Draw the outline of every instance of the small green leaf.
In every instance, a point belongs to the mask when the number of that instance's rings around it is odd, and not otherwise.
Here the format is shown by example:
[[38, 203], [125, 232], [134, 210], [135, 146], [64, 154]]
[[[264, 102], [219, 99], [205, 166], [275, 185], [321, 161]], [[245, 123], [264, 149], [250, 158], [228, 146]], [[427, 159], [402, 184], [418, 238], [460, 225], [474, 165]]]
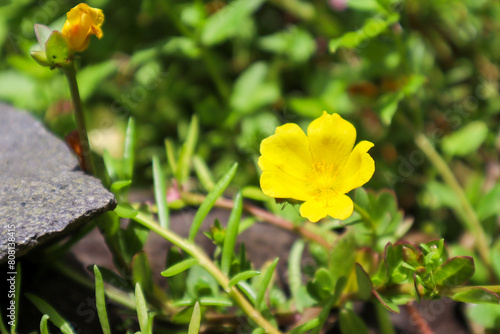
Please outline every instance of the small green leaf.
[[201, 33], [201, 40], [204, 45], [213, 45], [221, 42], [236, 35], [240, 28], [241, 22], [249, 18], [260, 6], [265, 0], [254, 0], [250, 1], [244, 0], [237, 0], [228, 4], [224, 7], [208, 18]]
[[198, 334], [199, 332], [201, 320], [201, 313], [200, 306], [198, 302], [196, 302], [193, 311], [189, 325], [188, 332], [188, 334]]
[[259, 286], [258, 285], [258, 289], [256, 301], [256, 307], [260, 310], [267, 290], [271, 281], [273, 274], [279, 260], [279, 258], [276, 258], [268, 268], [265, 273]]
[[495, 293], [485, 288], [481, 287], [467, 287], [465, 288], [460, 288], [459, 292], [452, 294], [447, 294], [448, 297], [456, 301], [461, 302], [477, 304], [500, 304], [500, 297]]
[[176, 174], [176, 178], [180, 185], [183, 185], [186, 181], [190, 173], [191, 167], [191, 162], [192, 158], [199, 135], [199, 125], [198, 118], [194, 114], [190, 123], [185, 142], [182, 147], [177, 165]]
[[478, 324], [483, 327], [487, 329], [500, 329], [500, 305], [488, 304], [477, 304], [475, 305], [469, 305], [465, 309], [468, 319], [474, 323]]
[[237, 284], [238, 288], [244, 293], [251, 302], [253, 304], [255, 304], [257, 296], [257, 295], [254, 289], [245, 281], [239, 281]]
[[497, 204], [500, 203], [500, 184], [497, 184], [494, 188], [490, 190], [487, 194], [481, 197], [478, 203], [477, 208], [477, 213], [479, 220], [483, 221], [490, 217], [494, 215], [498, 215], [500, 212], [500, 205]]
[[375, 296], [385, 308], [391, 312], [398, 314], [400, 313], [400, 311], [398, 305], [397, 305], [391, 301], [385, 298], [381, 295], [375, 290], [372, 290], [372, 292]]
[[399, 16], [396, 12], [384, 19], [379, 17], [367, 19], [364, 24], [361, 28], [356, 31], [346, 33], [340, 37], [335, 39], [331, 40], [329, 44], [330, 52], [335, 53], [338, 49], [342, 47], [350, 49], [356, 48], [359, 45], [368, 40], [372, 39], [376, 37], [382, 33], [390, 26], [395, 23], [399, 20]]
[[118, 204], [114, 210], [115, 213], [121, 218], [125, 218], [129, 219], [130, 218], [134, 218], [139, 213], [128, 204]]
[[234, 176], [236, 172], [238, 165], [236, 162], [231, 167], [218, 182], [214, 188], [207, 196], [204, 201], [200, 206], [193, 220], [191, 228], [189, 234], [189, 240], [193, 242], [202, 223], [206, 216], [217, 200], [222, 194], [229, 184]]
[[231, 300], [225, 297], [203, 297], [199, 299], [200, 305], [205, 306], [214, 306], [225, 307], [229, 307], [233, 306], [233, 304]]
[[356, 245], [354, 236], [352, 232], [348, 232], [343, 235], [337, 242], [333, 249], [330, 257], [329, 270], [332, 276], [333, 282], [337, 282], [338, 279], [342, 276], [348, 277], [352, 270], [355, 264]]
[[240, 273], [236, 275], [229, 281], [228, 286], [231, 287], [232, 287], [242, 281], [244, 281], [252, 277], [259, 275], [260, 273], [259, 271], [251, 270], [247, 271], [245, 271]]
[[215, 186], [215, 182], [212, 174], [209, 168], [205, 162], [200, 156], [196, 155], [193, 158], [193, 165], [198, 178], [206, 191], [210, 192]]
[[25, 295], [36, 307], [42, 314], [46, 314], [49, 316], [49, 320], [57, 327], [60, 329], [63, 334], [75, 334], [70, 324], [62, 317], [59, 314], [52, 306], [40, 298], [32, 294], [26, 293]]
[[130, 180], [124, 180], [122, 181], [117, 181], [113, 182], [110, 188], [111, 192], [115, 193], [113, 194], [117, 194], [121, 191], [120, 190], [130, 185], [133, 182]]
[[222, 250], [221, 263], [221, 270], [223, 274], [227, 276], [229, 273], [230, 268], [236, 242], [236, 239], [238, 235], [239, 225], [241, 217], [243, 204], [242, 199], [241, 189], [236, 195], [234, 199], [234, 205], [229, 218], [223, 246]]
[[276, 82], [269, 79], [270, 69], [269, 65], [263, 62], [256, 62], [245, 70], [236, 80], [230, 101], [231, 107], [241, 114], [247, 114], [257, 110], [276, 101], [280, 96], [279, 86]]
[[367, 300], [371, 297], [372, 293], [373, 286], [371, 280], [369, 276], [359, 263], [356, 263], [356, 275], [358, 287], [358, 296], [363, 300]]
[[173, 276], [178, 274], [188, 269], [194, 265], [198, 264], [198, 260], [193, 258], [191, 258], [177, 263], [171, 267], [162, 272], [161, 273], [162, 276], [167, 277]]
[[352, 311], [348, 309], [342, 309], [339, 314], [340, 326], [341, 330], [343, 334], [350, 334], [354, 333], [359, 334], [370, 334], [366, 326], [361, 318], [357, 314]]
[[474, 152], [480, 147], [485, 140], [488, 134], [488, 126], [482, 121], [473, 121], [450, 135], [442, 139], [442, 148], [445, 153], [450, 156], [465, 156]]
[[45, 51], [31, 51], [30, 54], [33, 59], [39, 64], [42, 66], [47, 67], [51, 65], [51, 63], [47, 58]]
[[171, 140], [167, 139], [165, 139], [165, 147], [167, 159], [167, 161], [171, 170], [175, 172], [177, 169], [177, 165], [176, 158], [175, 160], [176, 154], [175, 149]]
[[47, 60], [51, 63], [51, 67], [56, 67], [65, 65], [66, 61], [69, 56], [69, 49], [67, 44], [64, 38], [60, 32], [54, 29], [50, 35], [45, 45], [45, 49]]
[[[41, 319], [40, 324], [40, 333], [43, 334], [49, 334], [48, 325], [47, 320], [48, 322], [49, 316], [46, 314], [44, 314]], [[6, 330], [5, 333], [7, 333]]]
[[155, 199], [158, 209], [158, 219], [161, 227], [165, 229], [169, 229], [169, 213], [168, 206], [166, 198], [166, 189], [164, 173], [158, 157], [154, 155], [153, 160], [153, 172]]
[[143, 334], [147, 334], [150, 333], [149, 322], [149, 318], [147, 304], [145, 298], [139, 283], [137, 283], [135, 287], [135, 296], [137, 313], [140, 329]]
[[95, 286], [96, 306], [100, 323], [102, 328], [103, 334], [110, 334], [111, 332], [108, 320], [105, 297], [104, 285], [103, 281], [102, 276], [97, 265], [94, 265], [95, 282]]
[[128, 121], [126, 132], [124, 147], [123, 160], [123, 172], [122, 179], [127, 180], [133, 180], [133, 170], [135, 153], [136, 139], [136, 130], [134, 118], [130, 117]]
[[475, 271], [474, 261], [472, 257], [464, 256], [458, 256], [460, 257], [455, 257], [442, 264], [434, 273], [433, 275], [436, 286], [443, 286], [449, 288], [453, 286], [461, 285], [466, 283], [473, 275]]
[[302, 306], [299, 302], [298, 293], [299, 290], [302, 285], [302, 276], [301, 265], [302, 255], [304, 250], [305, 244], [303, 240], [297, 240], [293, 245], [290, 251], [288, 263], [288, 270], [289, 274], [288, 277], [290, 288], [290, 290], [298, 311], [301, 312], [302, 310]]

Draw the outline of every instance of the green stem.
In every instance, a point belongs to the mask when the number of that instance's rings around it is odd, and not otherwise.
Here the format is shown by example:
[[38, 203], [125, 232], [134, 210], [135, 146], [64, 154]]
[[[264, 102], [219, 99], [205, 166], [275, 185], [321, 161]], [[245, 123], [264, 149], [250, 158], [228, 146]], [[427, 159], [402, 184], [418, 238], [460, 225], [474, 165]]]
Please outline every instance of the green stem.
[[[335, 235], [322, 231], [321, 234], [312, 230], [315, 224], [307, 223], [302, 226], [298, 225], [279, 216], [277, 216], [265, 210], [248, 203], [243, 203], [243, 210], [258, 219], [282, 229], [298, 234], [308, 240], [316, 242], [328, 250], [333, 246]], [[205, 200], [205, 196], [188, 192], [183, 192], [181, 195], [182, 199], [187, 203], [191, 205], [200, 205]], [[215, 207], [223, 208], [231, 210], [234, 206], [234, 202], [232, 200], [221, 197], [215, 203]]]
[[465, 216], [463, 221], [472, 232], [475, 238], [475, 245], [482, 259], [488, 268], [491, 264], [490, 255], [488, 247], [489, 243], [483, 228], [473, 208], [464, 191], [447, 164], [435, 149], [430, 141], [424, 134], [417, 132], [415, 135], [415, 143], [427, 156], [431, 162], [441, 175], [446, 184], [452, 189], [457, 196], [459, 200]]
[[73, 60], [66, 65], [61, 68], [67, 78], [75, 112], [75, 118], [80, 142], [82, 157], [82, 169], [90, 174], [94, 174], [94, 169], [91, 151], [90, 148], [83, 109], [79, 93], [78, 86], [76, 79], [76, 72]]
[[354, 209], [361, 217], [367, 224], [375, 234], [376, 231], [376, 225], [367, 211], [360, 207], [358, 204], [354, 203]]
[[281, 333], [269, 323], [250, 303], [237, 289], [236, 287], [229, 287], [229, 280], [204, 252], [194, 244], [172, 232], [163, 228], [154, 220], [143, 213], [139, 213], [133, 219], [156, 233], [177, 246], [198, 260], [200, 266], [201, 266], [215, 278], [223, 289], [255, 323], [266, 331], [266, 333], [275, 334]]

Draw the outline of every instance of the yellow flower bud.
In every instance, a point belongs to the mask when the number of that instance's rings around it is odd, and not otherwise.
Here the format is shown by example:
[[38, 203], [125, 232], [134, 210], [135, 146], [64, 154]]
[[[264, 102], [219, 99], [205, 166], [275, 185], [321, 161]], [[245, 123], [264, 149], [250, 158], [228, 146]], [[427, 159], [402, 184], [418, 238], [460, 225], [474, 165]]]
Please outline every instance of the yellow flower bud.
[[84, 3], [81, 3], [70, 10], [67, 14], [67, 19], [63, 27], [62, 33], [71, 51], [80, 52], [85, 50], [88, 46], [91, 35], [95, 35], [100, 39], [103, 34], [101, 28], [100, 28], [104, 21], [104, 15], [101, 9], [93, 8]]

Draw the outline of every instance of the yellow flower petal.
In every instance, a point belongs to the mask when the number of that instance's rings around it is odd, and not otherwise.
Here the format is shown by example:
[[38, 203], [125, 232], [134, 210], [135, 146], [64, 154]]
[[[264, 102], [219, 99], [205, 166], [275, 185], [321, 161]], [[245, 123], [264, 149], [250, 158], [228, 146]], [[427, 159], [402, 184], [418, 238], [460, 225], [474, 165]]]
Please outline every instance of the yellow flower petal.
[[337, 176], [334, 183], [333, 188], [340, 193], [346, 193], [356, 188], [360, 187], [369, 181], [373, 175], [375, 170], [375, 163], [372, 157], [367, 153], [370, 148], [374, 146], [373, 142], [363, 141], [356, 145], [349, 157], [346, 164], [342, 167]]
[[344, 220], [351, 216], [353, 209], [353, 202], [349, 197], [343, 194], [337, 194], [331, 193], [324, 196], [309, 199], [301, 205], [300, 211], [300, 215], [308, 219], [312, 222], [316, 222], [328, 215], [336, 219]]
[[322, 168], [327, 167], [330, 175], [335, 176], [338, 171], [346, 162], [354, 145], [356, 137], [356, 131], [353, 125], [341, 117], [337, 114], [330, 115], [325, 111], [321, 117], [315, 120], [309, 125], [308, 130], [309, 147], [315, 164]]
[[102, 10], [90, 7], [87, 4], [81, 3], [70, 10], [67, 14], [67, 20], [63, 26], [62, 33], [65, 38], [70, 49], [78, 52], [86, 49], [89, 43], [90, 35], [95, 35], [99, 38], [101, 38], [103, 34], [101, 28], [100, 28], [104, 21], [104, 16]]
[[259, 159], [259, 165], [263, 171], [260, 180], [260, 185], [263, 192], [265, 195], [275, 198], [289, 198], [301, 201], [307, 200], [307, 190], [308, 184], [307, 182], [285, 172], [272, 163], [273, 162], [262, 156]]
[[288, 174], [302, 180], [306, 180], [312, 164], [312, 158], [309, 149], [307, 136], [298, 125], [289, 123], [277, 128], [275, 134], [265, 139], [261, 142], [260, 151], [262, 156], [267, 158], [261, 163], [259, 159], [259, 167], [265, 172], [270, 163], [279, 169]]

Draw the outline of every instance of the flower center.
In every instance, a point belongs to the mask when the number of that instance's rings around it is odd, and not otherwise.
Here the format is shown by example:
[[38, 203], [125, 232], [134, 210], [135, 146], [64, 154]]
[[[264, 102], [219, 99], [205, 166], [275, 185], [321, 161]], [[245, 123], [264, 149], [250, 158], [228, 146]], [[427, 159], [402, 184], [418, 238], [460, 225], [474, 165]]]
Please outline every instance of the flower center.
[[308, 176], [308, 180], [310, 181], [309, 190], [310, 194], [315, 197], [319, 196], [323, 197], [326, 196], [330, 197], [332, 195], [337, 194], [333, 188], [333, 184], [338, 171], [338, 168], [333, 164], [329, 164], [322, 162], [314, 162]]

